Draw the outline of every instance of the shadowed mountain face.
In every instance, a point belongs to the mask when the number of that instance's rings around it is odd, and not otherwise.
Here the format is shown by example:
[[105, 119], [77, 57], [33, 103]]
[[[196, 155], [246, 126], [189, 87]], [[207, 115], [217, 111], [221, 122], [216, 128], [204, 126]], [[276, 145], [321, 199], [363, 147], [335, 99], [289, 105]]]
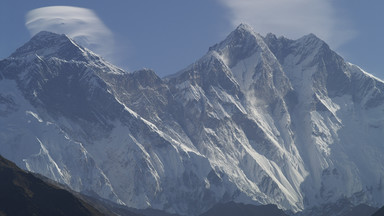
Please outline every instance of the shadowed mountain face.
[[312, 208], [305, 211], [297, 214], [299, 216], [303, 215], [318, 216], [326, 216], [330, 215], [345, 216], [370, 216], [375, 212], [379, 209], [378, 208], [369, 206], [365, 204], [361, 204], [357, 205], [353, 204], [350, 200], [346, 199], [341, 199], [336, 202]]
[[275, 204], [281, 209], [293, 212], [310, 212], [315, 209], [326, 211], [326, 207], [341, 203], [347, 209], [362, 204], [375, 207], [384, 205], [384, 144], [384, 83], [333, 52], [326, 43], [312, 34], [293, 40], [271, 34], [263, 38], [246, 25], [239, 25], [226, 39], [210, 48], [206, 55], [180, 72], [162, 79], [148, 69], [128, 73], [110, 64], [65, 36], [42, 31], [6, 59], [0, 61], [0, 153], [24, 169], [38, 173], [68, 186], [75, 191], [93, 194], [116, 203], [143, 209], [148, 207], [186, 215], [200, 215], [218, 203], [236, 202], [258, 205]]
[[372, 215], [373, 216], [384, 216], [384, 207], [381, 208]]
[[370, 216], [377, 211], [377, 208], [369, 206], [362, 204], [355, 206], [350, 210], [346, 213], [345, 212], [344, 216]]
[[90, 215], [103, 215], [97, 210], [69, 192], [65, 190], [49, 184], [41, 180], [33, 175], [22, 170], [13, 163], [0, 156], [0, 215], [44, 215], [48, 216], [55, 215]]
[[232, 216], [236, 215], [241, 216], [289, 216], [283, 212], [283, 211], [279, 209], [274, 205], [256, 206], [252, 205], [248, 205], [231, 202], [224, 204], [218, 204], [208, 211], [202, 214], [201, 216]]

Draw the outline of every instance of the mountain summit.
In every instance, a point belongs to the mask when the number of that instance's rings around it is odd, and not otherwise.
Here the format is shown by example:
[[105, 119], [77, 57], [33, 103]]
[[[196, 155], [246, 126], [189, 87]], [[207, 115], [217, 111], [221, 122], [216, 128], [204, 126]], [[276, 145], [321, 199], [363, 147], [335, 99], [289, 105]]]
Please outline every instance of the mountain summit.
[[46, 57], [56, 57], [65, 60], [84, 60], [83, 55], [83, 48], [81, 48], [73, 41], [64, 34], [61, 35], [54, 33], [43, 31], [37, 34], [27, 43], [21, 47], [16, 50], [10, 57], [13, 58], [22, 57], [26, 57], [29, 55], [36, 55]]
[[8, 58], [0, 61], [0, 153], [24, 169], [44, 175], [83, 193], [99, 196], [117, 203], [137, 208], [149, 207], [186, 215], [198, 215], [219, 203], [237, 202], [256, 205], [273, 204], [284, 210], [312, 215], [314, 210], [346, 199], [349, 207], [364, 204], [376, 207], [384, 205], [384, 163], [382, 159], [384, 155], [384, 83], [336, 54], [326, 43], [312, 34], [293, 40], [269, 34], [264, 37], [254, 32], [251, 27], [241, 24], [223, 41], [211, 47], [203, 57], [183, 70], [162, 80], [153, 71], [145, 69], [132, 73], [127, 73], [105, 61], [65, 36], [47, 32], [39, 33]]

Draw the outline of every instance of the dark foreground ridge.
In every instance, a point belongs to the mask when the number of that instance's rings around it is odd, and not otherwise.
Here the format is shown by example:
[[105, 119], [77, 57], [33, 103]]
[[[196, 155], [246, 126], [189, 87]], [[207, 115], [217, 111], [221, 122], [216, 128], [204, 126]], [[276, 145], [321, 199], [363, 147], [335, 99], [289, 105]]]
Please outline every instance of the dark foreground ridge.
[[79, 199], [69, 192], [65, 190], [49, 184], [34, 176], [33, 174], [27, 173], [19, 168], [13, 163], [0, 156], [0, 215], [40, 215], [38, 216], [51, 215], [104, 215], [90, 205]]
[[[139, 216], [139, 214], [133, 213], [124, 208], [93, 199], [87, 198], [87, 202], [79, 198], [68, 191], [57, 186], [44, 181], [32, 174], [24, 171], [8, 160], [0, 156], [0, 216], [13, 215], [37, 215], [41, 216], [50, 215], [85, 215], [120, 215]], [[232, 202], [224, 204], [219, 204], [200, 216], [230, 216], [234, 215], [255, 216], [259, 215], [268, 216], [286, 216], [283, 211], [279, 209], [274, 205], [259, 206], [240, 204]], [[135, 210], [141, 211], [146, 215], [171, 215], [160, 211], [152, 210]], [[102, 212], [90, 205], [88, 202], [102, 208]]]
[[381, 208], [376, 212], [371, 216], [384, 216], [384, 207]]

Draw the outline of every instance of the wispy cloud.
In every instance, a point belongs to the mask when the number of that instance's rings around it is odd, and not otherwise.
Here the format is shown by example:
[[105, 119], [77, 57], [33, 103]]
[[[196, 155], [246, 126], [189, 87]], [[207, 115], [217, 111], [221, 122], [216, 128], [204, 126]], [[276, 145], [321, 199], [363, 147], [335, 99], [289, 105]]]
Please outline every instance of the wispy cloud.
[[355, 33], [352, 28], [348, 27], [348, 22], [338, 17], [337, 11], [332, 4], [331, 0], [235, 0], [217, 0], [226, 6], [230, 9], [232, 21], [235, 26], [241, 23], [247, 23], [254, 27], [255, 31], [264, 34], [271, 32], [278, 35], [282, 35], [294, 39], [309, 33], [313, 33], [327, 42], [333, 47], [336, 48], [354, 37]]
[[49, 7], [43, 7], [29, 11], [26, 15], [26, 21], [25, 25], [32, 35], [33, 35], [43, 30], [68, 35], [78, 43], [107, 58], [113, 54], [114, 50], [114, 38], [112, 32], [108, 29], [94, 12], [90, 9], [68, 6], [53, 6]]

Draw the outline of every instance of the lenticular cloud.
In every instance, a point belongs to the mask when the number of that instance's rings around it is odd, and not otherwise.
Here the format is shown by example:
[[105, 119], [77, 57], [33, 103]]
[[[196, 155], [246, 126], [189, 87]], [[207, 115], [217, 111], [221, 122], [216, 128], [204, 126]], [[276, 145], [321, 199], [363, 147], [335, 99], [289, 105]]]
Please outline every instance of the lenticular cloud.
[[87, 47], [97, 53], [107, 57], [112, 54], [114, 45], [112, 32], [108, 29], [94, 12], [90, 9], [68, 6], [52, 6], [50, 7], [43, 7], [29, 11], [26, 16], [26, 22], [25, 24], [31, 34], [34, 35], [43, 30], [67, 35], [83, 46]]

